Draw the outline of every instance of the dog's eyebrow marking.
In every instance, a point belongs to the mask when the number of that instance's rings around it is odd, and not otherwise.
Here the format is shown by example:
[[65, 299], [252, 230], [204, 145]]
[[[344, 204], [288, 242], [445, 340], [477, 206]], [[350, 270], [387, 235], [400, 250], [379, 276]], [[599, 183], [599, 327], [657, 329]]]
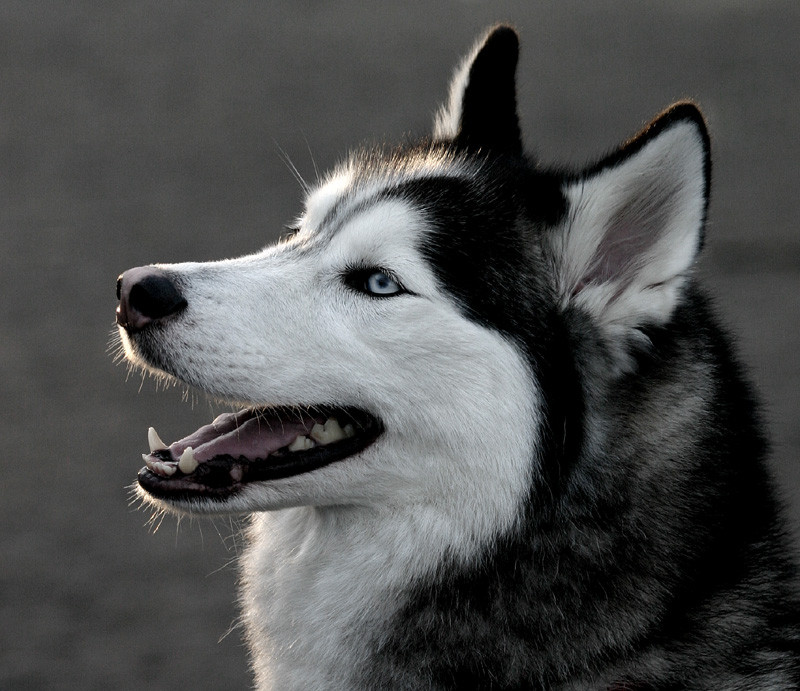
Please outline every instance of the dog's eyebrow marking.
[[306, 204], [306, 220], [310, 229], [321, 237], [330, 238], [355, 216], [372, 204], [388, 199], [400, 197], [405, 183], [418, 179], [455, 178], [473, 178], [483, 163], [470, 163], [452, 151], [444, 149], [398, 155], [390, 160], [360, 160], [355, 156], [340, 168], [324, 183], [308, 196]]
[[325, 225], [347, 195], [347, 191], [352, 185], [353, 170], [349, 169], [343, 169], [338, 171], [320, 186], [314, 189], [308, 196], [306, 202], [306, 223], [308, 227], [316, 231]]
[[317, 231], [318, 236], [326, 241], [330, 241], [336, 235], [349, 223], [360, 215], [365, 213], [385, 202], [398, 201], [407, 201], [401, 186], [404, 180], [389, 186], [380, 186], [362, 196], [341, 199], [333, 206]]
[[406, 183], [414, 179], [434, 179], [438, 177], [450, 179], [457, 179], [467, 176], [461, 175], [420, 175], [415, 178], [403, 176], [393, 180], [386, 180], [385, 184], [375, 185], [373, 189], [364, 189], [360, 195], [356, 189], [354, 195], [346, 195], [337, 200], [329, 210], [315, 231], [319, 236], [329, 240], [334, 236], [348, 223], [362, 213], [377, 205], [387, 201], [397, 200], [410, 201], [404, 188]]
[[347, 204], [348, 199], [342, 199], [336, 203], [324, 220], [320, 230], [321, 234], [328, 240], [332, 239], [344, 226], [355, 218], [384, 201], [392, 198], [391, 191], [384, 188], [380, 188], [368, 196], [351, 200], [351, 204]]

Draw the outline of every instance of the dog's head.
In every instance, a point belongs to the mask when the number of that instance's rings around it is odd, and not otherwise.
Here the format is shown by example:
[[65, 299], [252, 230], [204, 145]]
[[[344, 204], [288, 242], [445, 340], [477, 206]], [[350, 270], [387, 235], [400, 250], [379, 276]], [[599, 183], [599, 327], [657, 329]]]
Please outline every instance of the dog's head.
[[588, 335], [600, 345], [608, 378], [622, 376], [633, 367], [633, 352], [643, 344], [642, 329], [669, 320], [701, 243], [708, 188], [708, 142], [701, 114], [690, 104], [675, 105], [614, 154], [579, 173], [546, 172], [523, 153], [516, 108], [517, 35], [507, 26], [493, 29], [455, 73], [448, 102], [438, 114], [432, 138], [405, 148], [357, 152], [308, 194], [303, 211], [288, 238], [254, 255], [220, 262], [157, 265], [129, 270], [120, 277], [117, 322], [127, 358], [136, 365], [163, 373], [243, 408], [168, 446], [153, 431], [139, 482], [146, 496], [176, 509], [202, 512], [253, 511], [303, 505], [439, 506], [495, 531], [512, 522], [542, 471], [544, 457], [581, 440], [579, 431], [566, 423], [582, 405], [580, 376], [572, 352], [569, 315], [581, 315]]

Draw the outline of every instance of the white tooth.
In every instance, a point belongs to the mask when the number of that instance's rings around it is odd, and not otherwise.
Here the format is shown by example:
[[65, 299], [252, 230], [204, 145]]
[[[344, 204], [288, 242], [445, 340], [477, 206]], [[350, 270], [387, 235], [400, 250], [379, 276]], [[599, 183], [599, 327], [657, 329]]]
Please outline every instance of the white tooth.
[[162, 441], [156, 431], [153, 427], [149, 427], [148, 432], [148, 441], [151, 453], [156, 451], [165, 450], [169, 447]]
[[178, 464], [178, 468], [185, 474], [190, 474], [197, 468], [199, 464], [197, 460], [195, 459], [192, 447], [187, 447], [181, 455]]
[[346, 434], [341, 427], [338, 421], [334, 418], [329, 418], [324, 425], [324, 430], [329, 437], [330, 441], [337, 441], [346, 437]]
[[162, 474], [168, 477], [173, 475], [177, 469], [174, 464], [157, 461], [156, 464], [157, 468], [161, 471]]
[[343, 431], [346, 437], [349, 438], [355, 436], [355, 432], [354, 427], [353, 425], [348, 423], [343, 427]]
[[321, 442], [324, 438], [324, 428], [322, 424], [316, 423], [312, 428], [310, 432], [310, 437], [316, 441]]
[[329, 418], [324, 425], [315, 424], [310, 433], [310, 435], [313, 439], [321, 444], [328, 444], [337, 441], [346, 437], [346, 435], [335, 418]]
[[287, 447], [289, 451], [298, 451], [307, 450], [316, 446], [315, 442], [311, 439], [304, 435], [300, 435]]
[[231, 478], [236, 482], [240, 482], [243, 476], [243, 472], [242, 467], [238, 465], [231, 466], [229, 473]]
[[174, 463], [161, 461], [151, 456], [142, 453], [142, 457], [148, 469], [160, 476], [168, 477], [176, 473], [177, 467]]

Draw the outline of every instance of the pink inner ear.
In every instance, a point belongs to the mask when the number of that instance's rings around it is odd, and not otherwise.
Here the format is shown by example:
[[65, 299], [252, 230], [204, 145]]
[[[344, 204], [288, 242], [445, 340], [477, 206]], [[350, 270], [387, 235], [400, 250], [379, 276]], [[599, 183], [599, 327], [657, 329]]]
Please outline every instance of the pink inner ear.
[[601, 283], [627, 278], [626, 283], [631, 280], [645, 253], [652, 247], [657, 237], [656, 233], [641, 232], [641, 226], [626, 220], [621, 219], [610, 227], [604, 235], [592, 261], [580, 282], [582, 285]]
[[622, 290], [633, 281], [636, 274], [647, 262], [652, 249], [668, 227], [672, 202], [676, 191], [673, 186], [665, 185], [660, 188], [644, 188], [634, 192], [625, 204], [613, 214], [591, 261], [579, 282], [581, 287], [591, 284], [600, 284], [620, 281]]

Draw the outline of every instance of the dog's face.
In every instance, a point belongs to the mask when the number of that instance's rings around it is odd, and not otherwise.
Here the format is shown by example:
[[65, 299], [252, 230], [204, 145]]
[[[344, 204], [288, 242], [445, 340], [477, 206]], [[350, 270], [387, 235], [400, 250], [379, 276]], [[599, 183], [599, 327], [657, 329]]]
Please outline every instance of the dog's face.
[[252, 256], [212, 263], [164, 265], [129, 270], [120, 278], [119, 330], [128, 360], [245, 407], [167, 447], [154, 435], [138, 480], [145, 497], [175, 509], [202, 512], [259, 511], [300, 505], [433, 506], [473, 532], [502, 530], [516, 520], [536, 478], [567, 435], [569, 408], [584, 406], [566, 323], [583, 322], [612, 378], [631, 370], [630, 351], [642, 343], [641, 327], [668, 321], [700, 244], [708, 180], [707, 139], [700, 114], [688, 103], [671, 109], [614, 155], [577, 175], [543, 173], [522, 154], [515, 105], [516, 34], [502, 27], [489, 35], [455, 75], [449, 104], [439, 116], [433, 141], [415, 147], [356, 155], [309, 194], [294, 233], [278, 244]]
[[[177, 509], [202, 512], [263, 510], [308, 504], [430, 505], [434, 497], [453, 496], [454, 509], [479, 502], [511, 506], [528, 484], [537, 425], [535, 388], [525, 358], [508, 338], [470, 317], [442, 282], [441, 271], [431, 260], [441, 239], [441, 216], [431, 211], [436, 191], [448, 186], [454, 195], [468, 195], [475, 183], [475, 171], [455, 155], [433, 146], [427, 153], [411, 152], [404, 165], [373, 174], [363, 160], [352, 160], [311, 193], [291, 236], [253, 256], [213, 263], [162, 265], [151, 271], [171, 283], [186, 305], [139, 328], [119, 327], [129, 360], [165, 373], [211, 394], [258, 412], [217, 420], [217, 426], [149, 454], [139, 480], [146, 495]], [[133, 287], [148, 282], [134, 272], [131, 286], [121, 286], [127, 312], [143, 302]], [[189, 445], [199, 465], [186, 474], [178, 460]], [[330, 442], [323, 429], [330, 418], [336, 421]], [[458, 213], [447, 209], [448, 223]], [[463, 209], [462, 226], [471, 211]]]

